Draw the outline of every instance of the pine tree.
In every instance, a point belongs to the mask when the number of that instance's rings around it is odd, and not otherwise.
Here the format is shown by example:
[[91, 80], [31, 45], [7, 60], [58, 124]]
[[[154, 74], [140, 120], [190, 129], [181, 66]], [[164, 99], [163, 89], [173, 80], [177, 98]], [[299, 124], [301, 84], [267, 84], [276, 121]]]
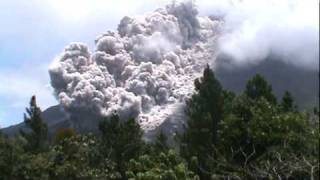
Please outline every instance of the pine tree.
[[[218, 139], [217, 135], [218, 127], [219, 122], [223, 119], [224, 96], [224, 92], [220, 83], [216, 78], [212, 70], [207, 66], [203, 73], [203, 77], [195, 80], [195, 86], [196, 92], [188, 102], [187, 100], [187, 105], [186, 112], [188, 117], [187, 122], [187, 126], [185, 132], [181, 138], [181, 148], [180, 148], [182, 155], [189, 159], [193, 156], [198, 157], [201, 167], [198, 169], [206, 169], [208, 157], [212, 155], [214, 147]], [[203, 178], [207, 177], [204, 175], [199, 175]]]
[[41, 110], [37, 105], [35, 96], [32, 96], [30, 103], [30, 107], [26, 108], [27, 114], [24, 114], [24, 121], [27, 127], [29, 128], [27, 132], [20, 130], [20, 134], [27, 140], [27, 144], [25, 145], [25, 149], [28, 151], [36, 153], [45, 150], [47, 143], [47, 139], [48, 129], [46, 124], [42, 119], [41, 114]]
[[276, 98], [274, 95], [272, 91], [272, 87], [261, 75], [257, 74], [252, 79], [248, 81], [246, 86], [245, 93], [248, 97], [254, 100], [257, 100], [263, 97], [271, 103], [274, 104], [278, 103], [277, 102]]
[[223, 105], [224, 101], [223, 96], [224, 96], [222, 87], [219, 81], [215, 77], [214, 73], [208, 65], [203, 72], [203, 78], [195, 80], [195, 88], [198, 94], [193, 95], [190, 101], [187, 102], [187, 114], [190, 118], [190, 122], [192, 125], [192, 120], [200, 121], [202, 120], [195, 120], [199, 118], [207, 119], [210, 121], [207, 127], [204, 128], [208, 128], [213, 132], [212, 136], [211, 143], [215, 144], [217, 140], [217, 129], [219, 121], [223, 118]]
[[287, 91], [286, 91], [282, 99], [281, 103], [281, 107], [284, 112], [290, 112], [295, 111], [294, 101], [292, 95]]
[[102, 134], [102, 145], [101, 150], [103, 155], [107, 158], [109, 158], [117, 163], [117, 170], [121, 173], [122, 179], [126, 179], [125, 168], [126, 168], [126, 164], [129, 160], [138, 156], [141, 149], [143, 143], [142, 138], [143, 133], [141, 128], [139, 124], [134, 119], [130, 119], [126, 121], [121, 121], [117, 114], [113, 114], [110, 118], [105, 119], [99, 123], [99, 128]]

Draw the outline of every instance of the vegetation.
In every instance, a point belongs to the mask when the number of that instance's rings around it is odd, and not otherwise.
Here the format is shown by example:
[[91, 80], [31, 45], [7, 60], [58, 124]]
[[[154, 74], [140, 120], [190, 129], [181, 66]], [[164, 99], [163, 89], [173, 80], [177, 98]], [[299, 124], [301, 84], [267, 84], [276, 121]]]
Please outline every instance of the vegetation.
[[273, 94], [272, 87], [262, 76], [258, 75], [249, 80], [243, 93], [237, 95], [224, 89], [208, 66], [204, 71], [203, 76], [195, 81], [195, 93], [187, 102], [186, 112], [187, 116], [185, 132], [178, 135], [177, 140], [174, 144], [168, 144], [166, 135], [161, 131], [153, 142], [145, 142], [142, 138], [143, 132], [135, 119], [121, 120], [116, 113], [101, 121], [99, 125], [100, 134], [78, 134], [72, 129], [62, 129], [57, 132], [52, 142], [48, 142], [47, 127], [41, 117], [41, 111], [36, 103], [36, 98], [32, 96], [25, 120], [28, 129], [23, 131], [16, 138], [9, 138], [0, 133], [0, 179], [114, 179], [159, 180], [238, 179], [319, 179], [319, 110], [315, 109], [313, 113], [299, 112], [290, 93], [285, 91], [283, 98], [278, 101]]
[[36, 98], [34, 95], [31, 99], [29, 108], [26, 108], [27, 114], [24, 114], [24, 121], [27, 127], [29, 128], [30, 132], [26, 133], [26, 132], [21, 130], [20, 133], [22, 137], [26, 140], [26, 142], [24, 146], [27, 151], [34, 152], [34, 153], [39, 152], [45, 150], [47, 144], [46, 143], [48, 131], [47, 125], [43, 122], [41, 115], [41, 111], [39, 107], [37, 106], [36, 102]]
[[188, 159], [194, 156], [198, 158], [199, 166], [195, 171], [199, 173], [200, 177], [203, 179], [208, 179], [207, 173], [201, 169], [208, 169], [210, 165], [209, 158], [212, 155], [213, 149], [217, 143], [218, 139], [218, 123], [222, 120], [223, 116], [223, 106], [224, 100], [223, 95], [223, 91], [222, 87], [219, 82], [215, 77], [213, 73], [208, 66], [207, 66], [203, 73], [203, 77], [195, 80], [195, 88], [197, 92], [192, 97], [187, 103], [187, 107], [186, 112], [188, 116], [187, 123], [187, 127], [184, 134], [182, 135], [180, 147], [181, 155]]
[[143, 146], [142, 135], [143, 133], [138, 123], [134, 119], [130, 119], [124, 122], [121, 122], [119, 116], [114, 114], [108, 119], [103, 120], [100, 124], [99, 128], [102, 134], [101, 137], [101, 143], [100, 151], [103, 157], [109, 159], [113, 160], [116, 164], [116, 168], [121, 175], [122, 179], [126, 179], [127, 162], [131, 159], [138, 157], [139, 153], [140, 153]]
[[71, 128], [62, 128], [60, 129], [56, 132], [56, 134], [54, 140], [54, 144], [59, 144], [66, 140], [67, 139], [71, 138], [75, 136], [76, 136], [76, 134], [75, 130], [74, 130]]

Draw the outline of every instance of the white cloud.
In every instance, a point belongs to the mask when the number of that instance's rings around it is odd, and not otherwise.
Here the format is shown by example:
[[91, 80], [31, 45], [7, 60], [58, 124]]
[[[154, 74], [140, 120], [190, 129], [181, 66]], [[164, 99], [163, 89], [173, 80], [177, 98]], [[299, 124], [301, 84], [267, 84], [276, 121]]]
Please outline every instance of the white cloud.
[[318, 69], [319, 49], [319, 0], [231, 0], [227, 1], [219, 0], [215, 1], [203, 0], [197, 0], [200, 12], [210, 14], [223, 16], [225, 21], [223, 33], [219, 43], [222, 52], [231, 56], [234, 58], [234, 64], [243, 66], [249, 63], [255, 64], [264, 59], [271, 53], [280, 57], [288, 62], [301, 67], [312, 69]]
[[134, 0], [136, 1], [128, 0], [120, 0], [109, 2], [111, 1], [93, 0], [48, 0], [40, 3], [42, 3], [48, 6], [54, 13], [60, 17], [62, 21], [71, 22], [80, 22], [82, 23], [86, 21], [91, 20], [97, 17], [104, 17], [105, 19], [112, 18], [120, 18], [125, 15], [135, 15], [140, 14], [144, 12], [152, 10], [155, 8], [161, 7], [172, 1], [170, 0], [152, 0], [154, 1], [146, 0]]
[[[265, 57], [270, 50], [275, 51], [282, 56], [298, 57], [304, 61], [302, 63], [294, 59], [294, 63], [318, 68], [318, 65], [314, 66], [314, 55], [318, 55], [319, 45], [318, 41], [319, 37], [319, 0], [313, 0], [199, 0], [195, 0], [201, 15], [225, 15], [226, 20], [225, 27], [226, 32], [221, 47], [224, 52], [236, 57], [236, 63], [243, 64], [249, 63], [243, 59], [253, 59]], [[60, 38], [66, 41], [78, 41], [93, 42], [93, 37], [106, 30], [115, 30], [120, 19], [126, 15], [131, 16], [146, 13], [171, 2], [171, 0], [119, 0], [115, 1], [99, 0], [31, 0], [25, 2], [18, 0], [0, 1], [1, 21], [0, 37], [9, 36], [13, 39], [29, 41], [30, 36], [33, 41], [39, 37], [44, 39], [55, 33], [54, 39]], [[20, 66], [8, 68], [0, 67], [0, 98], [10, 100], [6, 107], [21, 108], [21, 114], [33, 94], [37, 95], [39, 104], [43, 109], [56, 103], [48, 84], [49, 80], [46, 66], [39, 67], [35, 65], [24, 67]], [[45, 63], [51, 61], [51, 57], [45, 53], [41, 54], [45, 48], [55, 49], [55, 44], [46, 39], [46, 43], [39, 43], [39, 52], [31, 52], [42, 57], [39, 60], [45, 59]], [[38, 25], [42, 28], [33, 28]], [[12, 44], [21, 44], [19, 41]], [[298, 54], [296, 52], [307, 52]], [[50, 35], [45, 34], [50, 31]], [[14, 58], [14, 53], [10, 60]], [[18, 46], [15, 48], [23, 48]]]
[[22, 114], [27, 106], [32, 95], [37, 95], [38, 103], [43, 110], [47, 107], [57, 103], [53, 95], [49, 85], [50, 82], [46, 65], [42, 65], [39, 69], [38, 63], [49, 64], [53, 58], [68, 42], [75, 41], [83, 41], [92, 45], [94, 37], [104, 31], [111, 29], [116, 29], [120, 19], [126, 15], [131, 15], [140, 14], [154, 9], [165, 4], [165, 0], [147, 1], [139, 1], [123, 0], [115, 1], [89, 0], [36, 0], [22, 1], [18, 0], [0, 1], [0, 37], [1, 41], [0, 68], [0, 111], [6, 113], [2, 115], [6, 121], [0, 121], [1, 126], [7, 126], [18, 122], [22, 120]]
[[7, 127], [14, 124], [20, 123], [23, 119], [23, 113], [25, 113], [25, 107], [29, 107], [29, 102], [32, 95], [36, 95], [37, 99], [38, 107], [39, 105], [43, 111], [50, 106], [58, 104], [53, 95], [52, 96], [52, 91], [49, 85], [49, 80], [46, 65], [31, 65], [30, 61], [30, 66], [22, 65], [16, 68], [1, 68], [0, 75], [0, 80], [1, 84], [0, 89], [0, 127]]
[[25, 107], [28, 103], [32, 95], [36, 95], [39, 106], [43, 109], [48, 107], [57, 103], [55, 99], [52, 94], [52, 90], [48, 84], [49, 82], [48, 76], [43, 75], [47, 73], [47, 69], [42, 67], [33, 67], [33, 69], [30, 67], [20, 67], [16, 69], [1, 69], [0, 76], [0, 81], [2, 85], [0, 87], [0, 97], [10, 101], [8, 105], [7, 103], [5, 106], [13, 108], [20, 108]]

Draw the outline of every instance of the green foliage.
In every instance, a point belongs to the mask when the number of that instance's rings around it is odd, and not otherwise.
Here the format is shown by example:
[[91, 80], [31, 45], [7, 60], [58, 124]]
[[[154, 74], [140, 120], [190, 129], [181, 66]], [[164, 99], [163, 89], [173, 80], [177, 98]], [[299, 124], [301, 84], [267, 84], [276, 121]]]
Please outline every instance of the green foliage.
[[103, 158], [98, 150], [99, 140], [95, 136], [88, 134], [90, 135], [79, 135], [73, 136], [69, 138], [64, 139], [60, 144], [54, 146], [50, 152], [52, 160], [50, 168], [50, 176], [54, 179], [117, 179], [121, 176], [115, 169], [116, 165], [113, 161]]
[[166, 152], [162, 152], [159, 154], [154, 156], [146, 155], [139, 156], [137, 159], [130, 160], [129, 167], [127, 171], [127, 175], [128, 179], [143, 180], [195, 180], [199, 178], [195, 173], [189, 170], [185, 162], [179, 156], [174, 150], [170, 150]]
[[181, 140], [182, 144], [181, 148], [183, 152], [186, 150], [187, 156], [191, 156], [197, 154], [199, 155], [211, 150], [211, 145], [216, 143], [217, 137], [217, 127], [219, 122], [222, 118], [223, 104], [223, 95], [222, 88], [219, 82], [215, 77], [208, 65], [204, 71], [202, 79], [196, 79], [195, 84], [196, 91], [197, 91], [187, 103], [186, 112], [188, 116], [187, 125], [186, 131]]
[[26, 108], [27, 114], [24, 114], [24, 121], [27, 127], [29, 128], [30, 132], [25, 132], [21, 130], [20, 132], [21, 136], [25, 138], [28, 141], [25, 145], [25, 149], [31, 152], [40, 152], [45, 150], [47, 145], [47, 143], [46, 145], [47, 139], [48, 129], [46, 123], [42, 120], [40, 108], [37, 106], [36, 101], [36, 97], [32, 96], [30, 103], [30, 107]]
[[257, 74], [252, 79], [247, 82], [246, 88], [244, 93], [250, 98], [254, 100], [258, 100], [259, 98], [263, 97], [268, 101], [273, 104], [276, 104], [277, 100], [272, 91], [272, 87], [261, 75]]
[[8, 139], [2, 136], [0, 136], [0, 177], [2, 177], [4, 179], [9, 179], [13, 177], [16, 177], [16, 175], [18, 171], [17, 165], [21, 162], [19, 155], [23, 150], [16, 141], [11, 141]]
[[161, 152], [165, 152], [169, 149], [169, 145], [168, 144], [166, 135], [162, 132], [164, 131], [160, 131], [155, 140], [153, 144], [153, 148], [155, 152], [159, 153]]
[[[233, 164], [232, 171], [236, 172], [237, 176], [249, 178], [276, 178], [280, 177], [284, 178], [301, 177], [297, 179], [303, 179], [306, 177], [316, 176], [319, 171], [319, 131], [318, 126], [313, 126], [307, 114], [298, 112], [284, 112], [282, 108], [271, 103], [263, 97], [253, 103], [248, 100], [243, 100], [247, 97], [242, 95], [240, 103], [236, 98], [235, 108], [239, 108], [242, 113], [244, 108], [250, 116], [248, 121], [237, 109], [232, 113], [228, 114], [220, 125], [219, 135], [221, 139], [219, 146], [219, 151], [224, 152], [222, 156], [226, 157], [225, 161], [232, 163], [237, 162]], [[242, 170], [237, 172], [235, 169]]]
[[16, 166], [18, 167], [18, 171], [15, 175], [20, 179], [28, 179], [32, 180], [43, 179], [49, 179], [50, 175], [49, 176], [48, 170], [51, 164], [49, 160], [50, 158], [48, 153], [42, 153], [36, 154], [32, 153], [27, 153], [23, 154], [20, 154], [20, 160], [21, 164], [17, 164]]
[[295, 153], [283, 153], [281, 148], [273, 149], [264, 154], [263, 156], [251, 163], [251, 167], [244, 168], [244, 172], [248, 178], [253, 179], [319, 179], [319, 161], [318, 157], [311, 156], [305, 155], [298, 155]]
[[254, 104], [250, 106], [247, 105], [248, 110], [251, 115], [250, 121], [246, 121], [241, 115], [235, 113], [229, 114], [221, 124], [220, 133], [221, 139], [221, 143], [224, 147], [225, 151], [229, 151], [233, 150], [233, 153], [237, 151], [241, 154], [239, 150], [241, 147], [245, 152], [245, 148], [249, 150], [245, 153], [252, 153], [255, 149], [255, 156], [262, 154], [269, 148], [276, 146], [280, 146], [294, 152], [303, 152], [310, 148], [306, 148], [316, 140], [316, 136], [314, 134], [315, 130], [311, 125], [307, 115], [303, 113], [291, 112], [283, 113], [275, 106], [270, 103], [266, 99], [262, 98]]
[[235, 93], [231, 92], [232, 91], [223, 90], [223, 97], [224, 101], [223, 106], [223, 113], [226, 114], [227, 114], [232, 112], [234, 108], [233, 107], [234, 99], [237, 97]]
[[291, 112], [296, 111], [297, 108], [294, 105], [294, 101], [292, 95], [287, 91], [286, 91], [281, 101], [281, 104], [280, 105], [283, 111], [286, 112]]
[[119, 179], [120, 175], [115, 169], [115, 163], [107, 159], [101, 159], [97, 150], [97, 139], [91, 135], [79, 135], [63, 140], [57, 145], [51, 147], [50, 151], [35, 154], [33, 153], [25, 152], [20, 144], [22, 142], [17, 142], [19, 139], [13, 141], [8, 139], [4, 141], [0, 140], [0, 168], [1, 166], [0, 173], [1, 177], [5, 179], [28, 179], [33, 180], [44, 179], [42, 180], [51, 179], [64, 179], [68, 180], [79, 179]]
[[209, 118], [210, 122], [210, 126], [208, 126], [212, 132], [212, 144], [216, 143], [217, 139], [217, 128], [218, 124], [223, 117], [223, 105], [224, 101], [223, 94], [223, 90], [220, 82], [216, 79], [214, 74], [208, 65], [203, 72], [203, 78], [195, 80], [195, 88], [197, 92], [191, 99], [187, 104], [187, 113], [190, 118], [188, 122], [192, 122], [192, 120], [197, 121], [201, 121], [198, 119], [205, 118], [203, 119]]
[[130, 119], [126, 121], [121, 121], [118, 115], [114, 114], [108, 119], [103, 120], [99, 125], [99, 128], [101, 132], [102, 136], [101, 146], [100, 148], [104, 157], [110, 158], [112, 160], [116, 162], [118, 171], [119, 171], [124, 179], [126, 175], [125, 172], [126, 164], [129, 160], [138, 156], [141, 151], [142, 145], [143, 145], [142, 136], [143, 133], [138, 123], [134, 119]]
[[49, 175], [46, 172], [49, 162], [47, 158], [48, 154], [42, 154], [38, 153], [38, 154], [33, 153], [25, 152], [23, 146], [25, 139], [21, 137], [18, 137], [14, 139], [0, 138], [0, 177], [4, 179], [48, 179]]
[[305, 139], [309, 133], [310, 129], [308, 126], [308, 121], [307, 117], [302, 114], [287, 113], [285, 114], [279, 113], [276, 108], [272, 106], [266, 101], [261, 100], [255, 106], [252, 110], [253, 116], [252, 120], [248, 123], [249, 129], [249, 134], [252, 139], [253, 143], [265, 148], [276, 145], [283, 145], [291, 149], [297, 149], [303, 147], [307, 139]]
[[66, 139], [68, 139], [72, 137], [76, 136], [76, 131], [75, 133], [74, 129], [70, 128], [63, 128], [59, 129], [56, 133], [56, 134], [54, 138], [54, 143], [57, 144], [61, 143], [62, 142]]
[[200, 164], [197, 173], [200, 173], [200, 178], [208, 178], [206, 174], [202, 169], [208, 169], [208, 156], [212, 154], [214, 146], [217, 142], [218, 138], [218, 123], [222, 120], [223, 116], [224, 101], [224, 97], [228, 97], [232, 99], [232, 94], [225, 91], [224, 92], [220, 83], [216, 78], [212, 70], [207, 66], [203, 73], [203, 77], [195, 80], [195, 85], [196, 93], [192, 97], [187, 103], [186, 113], [188, 117], [187, 122], [187, 126], [185, 132], [180, 139], [181, 139], [180, 149], [181, 153], [186, 159], [190, 160], [191, 157], [196, 156], [199, 160]]
[[319, 110], [315, 108], [314, 113], [298, 112], [290, 93], [286, 92], [280, 103], [277, 104], [270, 85], [262, 77], [258, 75], [248, 82], [245, 92], [239, 95], [223, 90], [219, 82], [214, 76], [213, 72], [207, 67], [204, 72], [203, 77], [195, 81], [196, 92], [188, 102], [186, 112], [188, 116], [186, 129], [174, 146], [181, 148], [174, 151], [168, 143], [164, 133], [160, 132], [154, 141], [147, 143], [142, 140], [142, 131], [138, 123], [133, 118], [123, 122], [116, 114], [101, 121], [99, 127], [101, 134], [98, 136], [90, 134], [77, 134], [71, 129], [62, 129], [58, 131], [54, 139], [54, 143], [49, 146], [46, 138], [47, 128], [40, 115], [41, 110], [37, 107], [35, 97], [31, 99], [30, 107], [25, 116], [25, 121], [30, 131], [22, 132], [20, 136], [10, 139], [0, 134], [0, 179], [24, 179], [35, 180], [40, 179], [47, 180], [64, 179], [68, 180], [79, 179], [123, 179], [150, 180], [235, 179], [319, 179]]

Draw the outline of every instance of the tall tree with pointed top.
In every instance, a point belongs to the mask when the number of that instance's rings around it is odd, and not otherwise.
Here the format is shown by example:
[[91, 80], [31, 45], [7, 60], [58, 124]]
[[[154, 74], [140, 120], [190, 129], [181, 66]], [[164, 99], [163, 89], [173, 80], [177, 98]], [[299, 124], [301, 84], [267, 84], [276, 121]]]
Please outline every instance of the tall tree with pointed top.
[[223, 119], [224, 96], [224, 92], [222, 87], [219, 81], [215, 77], [214, 73], [208, 65], [203, 72], [203, 77], [195, 80], [195, 87], [196, 93], [192, 97], [187, 103], [186, 113], [188, 117], [187, 122], [187, 126], [185, 132], [181, 138], [181, 143], [180, 150], [183, 156], [189, 159], [193, 156], [197, 157], [201, 163], [198, 165], [200, 166], [198, 170], [202, 178], [208, 178], [203, 170], [208, 168], [208, 163], [206, 163], [208, 157], [212, 155], [213, 151], [218, 139], [217, 135], [218, 127], [219, 122]]
[[46, 124], [43, 120], [41, 116], [41, 110], [37, 105], [35, 96], [32, 96], [30, 103], [30, 107], [26, 109], [27, 114], [24, 114], [24, 121], [27, 127], [29, 128], [27, 132], [20, 130], [20, 134], [27, 140], [27, 144], [25, 145], [25, 149], [28, 151], [36, 153], [45, 150], [47, 143], [47, 139], [48, 129]]
[[287, 91], [286, 91], [282, 99], [281, 103], [281, 107], [284, 112], [291, 112], [295, 110], [296, 109], [294, 105], [294, 101], [292, 95]]
[[143, 143], [142, 136], [143, 132], [139, 124], [132, 118], [122, 122], [117, 114], [112, 114], [110, 117], [103, 120], [99, 123], [99, 129], [101, 133], [102, 142], [101, 143], [101, 151], [104, 157], [109, 158], [117, 163], [117, 169], [120, 173], [122, 177], [121, 179], [126, 179], [126, 175], [125, 170], [127, 164], [129, 160], [138, 156], [141, 150]]
[[246, 88], [244, 93], [250, 98], [253, 100], [257, 100], [263, 97], [269, 102], [273, 104], [276, 104], [277, 102], [276, 98], [273, 93], [272, 91], [272, 87], [260, 74], [256, 74], [252, 79], [247, 82]]

